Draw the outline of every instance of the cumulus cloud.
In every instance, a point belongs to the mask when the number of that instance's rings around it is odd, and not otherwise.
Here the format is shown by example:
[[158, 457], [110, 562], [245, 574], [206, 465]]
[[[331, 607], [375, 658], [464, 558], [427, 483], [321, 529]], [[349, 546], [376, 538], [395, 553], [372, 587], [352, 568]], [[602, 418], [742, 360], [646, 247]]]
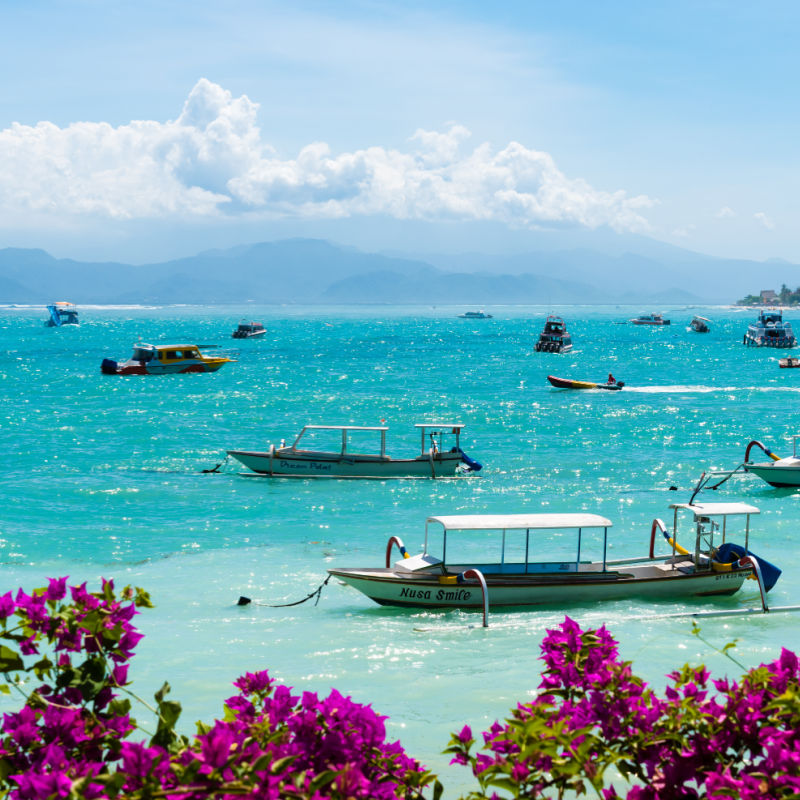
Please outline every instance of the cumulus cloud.
[[105, 123], [78, 122], [62, 128], [45, 121], [35, 126], [13, 125], [0, 133], [0, 209], [129, 219], [230, 216], [237, 214], [329, 218], [380, 214], [402, 219], [494, 220], [521, 227], [568, 225], [642, 231], [650, 229], [641, 211], [655, 204], [649, 197], [597, 190], [582, 179], [565, 177], [549, 154], [512, 142], [497, 151], [485, 143], [468, 150], [469, 130], [453, 123], [444, 131], [415, 131], [406, 152], [377, 146], [333, 155], [327, 143], [306, 144], [294, 158], [282, 159], [263, 139], [256, 122], [258, 105], [245, 96], [236, 98], [220, 86], [202, 78], [192, 89], [179, 116], [173, 122], [135, 121], [115, 128]]
[[732, 218], [736, 216], [735, 212], [730, 208], [728, 206], [724, 206], [716, 212], [715, 217], [719, 219], [725, 219]]
[[767, 230], [774, 230], [775, 226], [774, 222], [768, 217], [766, 213], [762, 212], [758, 212], [754, 214], [754, 218]]

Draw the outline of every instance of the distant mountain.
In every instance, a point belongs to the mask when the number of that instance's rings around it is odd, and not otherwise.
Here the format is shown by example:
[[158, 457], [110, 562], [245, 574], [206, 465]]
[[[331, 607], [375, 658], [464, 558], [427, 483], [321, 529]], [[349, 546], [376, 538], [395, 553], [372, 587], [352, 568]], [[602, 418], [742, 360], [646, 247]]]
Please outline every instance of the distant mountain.
[[193, 256], [155, 264], [96, 263], [54, 258], [42, 249], [0, 249], [0, 303], [45, 303], [60, 299], [81, 303], [209, 304], [214, 303], [450, 303], [483, 305], [496, 304], [606, 303], [677, 303], [732, 302], [744, 295], [785, 283], [793, 287], [800, 284], [800, 267], [780, 261], [758, 262], [717, 259], [648, 240], [642, 252], [601, 252], [583, 248], [498, 255], [475, 253], [417, 256], [367, 253], [321, 240], [289, 239], [203, 252]]

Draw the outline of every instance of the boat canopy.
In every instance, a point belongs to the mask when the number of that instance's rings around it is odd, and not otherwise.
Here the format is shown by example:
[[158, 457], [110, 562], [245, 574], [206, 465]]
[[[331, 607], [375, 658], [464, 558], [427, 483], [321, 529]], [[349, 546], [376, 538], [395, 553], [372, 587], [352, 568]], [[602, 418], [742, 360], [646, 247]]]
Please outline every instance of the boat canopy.
[[759, 514], [760, 510], [756, 507], [743, 503], [711, 503], [707, 504], [672, 504], [668, 507], [675, 510], [686, 509], [692, 512], [696, 520], [701, 517], [746, 515]]
[[452, 530], [510, 530], [607, 528], [612, 526], [611, 521], [599, 515], [584, 513], [540, 514], [522, 514], [430, 516], [425, 523], [435, 522], [442, 525], [445, 531]]
[[343, 426], [339, 425], [306, 425], [302, 430], [328, 430], [351, 431], [387, 431], [390, 429], [386, 426], [361, 426], [347, 425]]
[[417, 428], [444, 428], [442, 429], [450, 428], [454, 430], [457, 429], [461, 430], [466, 426], [461, 423], [435, 422], [427, 422], [425, 423], [416, 423], [414, 427]]

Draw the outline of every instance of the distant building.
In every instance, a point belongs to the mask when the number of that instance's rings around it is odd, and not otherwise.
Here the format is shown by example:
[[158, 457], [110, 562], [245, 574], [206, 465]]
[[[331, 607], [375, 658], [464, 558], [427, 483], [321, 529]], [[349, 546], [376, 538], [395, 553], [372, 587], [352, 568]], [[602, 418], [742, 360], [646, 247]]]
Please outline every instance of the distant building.
[[775, 290], [761, 290], [760, 295], [762, 303], [768, 303], [773, 302], [777, 300], [777, 296]]

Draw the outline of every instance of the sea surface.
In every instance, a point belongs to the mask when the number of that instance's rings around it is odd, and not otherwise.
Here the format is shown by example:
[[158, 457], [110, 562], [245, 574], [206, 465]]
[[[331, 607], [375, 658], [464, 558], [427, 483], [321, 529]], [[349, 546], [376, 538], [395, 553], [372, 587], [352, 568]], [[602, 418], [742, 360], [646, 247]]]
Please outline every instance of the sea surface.
[[[388, 734], [442, 777], [452, 798], [472, 782], [464, 767], [449, 767], [442, 750], [466, 722], [481, 732], [535, 693], [540, 677], [539, 641], [568, 614], [588, 626], [607, 625], [636, 671], [657, 688], [677, 665], [705, 663], [717, 676], [742, 672], [718, 650], [735, 639], [734, 655], [748, 667], [775, 658], [783, 647], [800, 649], [798, 613], [701, 618], [702, 642], [682, 612], [758, 607], [758, 587], [750, 581], [735, 597], [668, 602], [632, 601], [492, 613], [488, 630], [477, 613], [385, 609], [331, 580], [315, 602], [282, 608], [268, 606], [301, 600], [321, 584], [329, 567], [382, 565], [388, 537], [398, 534], [412, 553], [420, 549], [428, 514], [588, 511], [610, 518], [611, 557], [646, 555], [652, 518], [671, 520], [670, 502], [687, 502], [703, 470], [737, 466], [750, 439], [759, 439], [780, 455], [791, 455], [791, 435], [799, 431], [800, 371], [778, 369], [779, 352], [743, 347], [742, 336], [755, 311], [729, 308], [492, 307], [490, 320], [458, 320], [461, 307], [82, 307], [80, 327], [48, 329], [45, 308], [0, 308], [0, 441], [4, 455], [0, 523], [1, 591], [42, 586], [48, 576], [64, 576], [96, 586], [102, 577], [147, 588], [157, 607], [136, 617], [144, 634], [130, 672], [139, 693], [150, 696], [166, 678], [183, 707], [183, 728], [219, 715], [235, 677], [262, 668], [298, 690], [340, 691], [388, 716]], [[430, 420], [465, 423], [462, 448], [485, 465], [480, 475], [458, 480], [310, 480], [243, 477], [230, 459], [217, 473], [202, 473], [223, 460], [226, 449], [261, 449], [295, 436], [305, 424], [388, 425], [387, 450], [393, 456], [415, 455], [420, 445], [413, 424]], [[753, 476], [733, 478], [704, 500], [749, 502], [762, 510], [751, 526], [751, 549], [784, 569], [769, 598], [772, 606], [800, 605], [800, 492], [774, 489]], [[213, 374], [111, 377], [99, 373], [103, 357], [125, 360], [138, 339], [148, 342], [219, 344], [239, 351], [238, 361]], [[534, 353], [533, 346], [549, 310], [564, 315], [576, 347], [567, 355]], [[609, 372], [627, 385], [622, 392], [555, 390], [546, 375], [603, 382]], [[241, 318], [263, 322], [269, 333], [260, 340], [235, 341], [229, 336]], [[650, 310], [663, 310], [674, 324], [653, 329], [620, 323]], [[544, 560], [563, 546], [557, 535], [547, 533], [535, 542]], [[685, 328], [694, 313], [712, 318], [711, 334], [695, 334]], [[240, 594], [257, 602], [237, 607]]]

